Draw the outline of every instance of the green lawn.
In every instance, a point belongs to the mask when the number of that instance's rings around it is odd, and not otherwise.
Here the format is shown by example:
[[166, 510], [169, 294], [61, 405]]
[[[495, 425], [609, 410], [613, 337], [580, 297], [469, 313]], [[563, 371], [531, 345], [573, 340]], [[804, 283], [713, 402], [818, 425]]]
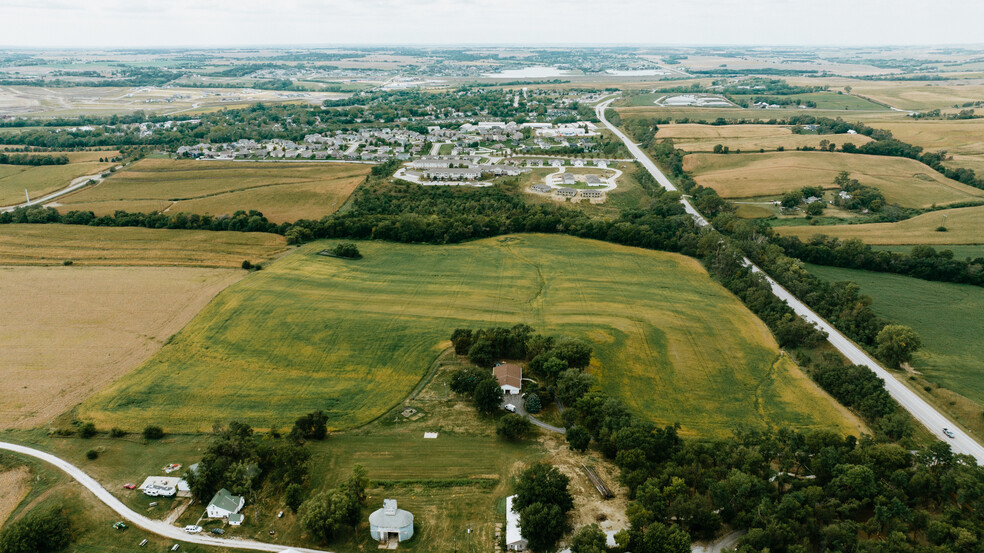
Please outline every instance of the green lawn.
[[[972, 286], [928, 281], [903, 276], [823, 266], [808, 265], [809, 271], [825, 279], [835, 281], [850, 280], [859, 284], [863, 293], [873, 298], [872, 308], [883, 317], [912, 327], [920, 334], [924, 348], [915, 355], [912, 365], [928, 381], [958, 393], [980, 406], [984, 405], [984, 316], [984, 288]], [[972, 426], [980, 424], [980, 417], [973, 421], [967, 421]]]
[[259, 428], [286, 427], [300, 414], [319, 408], [327, 411], [332, 429], [349, 428], [372, 421], [406, 396], [445, 347], [453, 328], [528, 323], [544, 333], [572, 335], [593, 343], [596, 358], [591, 368], [607, 391], [622, 397], [633, 410], [659, 423], [681, 422], [685, 434], [723, 435], [739, 422], [757, 426], [785, 425], [853, 430], [853, 423], [780, 352], [767, 328], [691, 258], [563, 236], [524, 234], [449, 246], [432, 246], [361, 242], [363, 260], [351, 261], [316, 255], [331, 242], [313, 243], [226, 289], [150, 361], [80, 405], [77, 415], [107, 428], [116, 425], [136, 430], [153, 421], [172, 431], [202, 431], [237, 417]]

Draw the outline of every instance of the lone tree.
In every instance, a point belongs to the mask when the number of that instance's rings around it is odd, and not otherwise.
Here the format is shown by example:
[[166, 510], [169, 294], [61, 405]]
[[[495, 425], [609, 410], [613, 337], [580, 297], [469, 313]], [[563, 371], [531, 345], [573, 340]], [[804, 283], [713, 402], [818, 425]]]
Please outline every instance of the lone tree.
[[297, 419], [291, 432], [291, 437], [318, 440], [323, 440], [327, 435], [327, 416], [320, 410], [316, 410]]
[[163, 438], [164, 434], [164, 430], [159, 426], [153, 425], [149, 425], [144, 428], [143, 433], [143, 438], [150, 440], [154, 440]]
[[607, 537], [597, 524], [592, 524], [578, 529], [571, 538], [570, 543], [570, 548], [573, 553], [606, 553], [607, 549]]
[[877, 351], [878, 356], [893, 368], [899, 368], [901, 364], [910, 361], [913, 353], [921, 348], [921, 340], [918, 335], [912, 328], [902, 325], [887, 325], [876, 335]]
[[587, 450], [590, 442], [590, 435], [584, 427], [580, 426], [574, 426], [566, 431], [566, 438], [569, 444], [570, 448], [576, 451], [583, 452]]
[[474, 392], [474, 403], [479, 412], [486, 414], [491, 414], [497, 411], [503, 400], [504, 394], [496, 379], [492, 378], [487, 378], [476, 385]]
[[539, 396], [535, 393], [531, 393], [526, 396], [525, 401], [525, 408], [528, 413], [534, 414], [539, 413], [542, 408], [542, 403]]
[[354, 259], [359, 259], [363, 257], [354, 243], [340, 243], [332, 251], [333, 254], [339, 257]]
[[496, 429], [497, 434], [508, 440], [518, 440], [527, 436], [531, 430], [532, 425], [528, 419], [519, 414], [511, 413], [499, 419]]

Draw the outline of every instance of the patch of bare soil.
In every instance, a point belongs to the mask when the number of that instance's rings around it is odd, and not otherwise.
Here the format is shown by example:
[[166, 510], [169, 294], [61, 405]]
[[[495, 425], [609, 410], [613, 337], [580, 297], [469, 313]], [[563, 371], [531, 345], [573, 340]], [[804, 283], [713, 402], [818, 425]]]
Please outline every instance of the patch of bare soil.
[[162, 347], [168, 338], [180, 330], [219, 292], [244, 276], [246, 272], [225, 269], [122, 267], [13, 267], [0, 269], [0, 370], [3, 377], [3, 392], [0, 396], [0, 428], [30, 428], [44, 424], [76, 405], [93, 393], [138, 366]]
[[7, 519], [28, 493], [29, 485], [30, 472], [27, 467], [18, 467], [13, 469], [0, 472], [0, 527], [2, 527]]

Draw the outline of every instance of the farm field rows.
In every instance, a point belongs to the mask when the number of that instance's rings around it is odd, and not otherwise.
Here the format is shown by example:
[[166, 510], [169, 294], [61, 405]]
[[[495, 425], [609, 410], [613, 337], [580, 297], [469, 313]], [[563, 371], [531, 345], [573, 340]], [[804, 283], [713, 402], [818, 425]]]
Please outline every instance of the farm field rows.
[[699, 184], [715, 189], [723, 198], [737, 198], [776, 195], [805, 186], [821, 186], [825, 188], [837, 188], [832, 182], [839, 172], [846, 171], [865, 185], [877, 187], [885, 196], [887, 202], [905, 207], [927, 207], [965, 201], [984, 199], [984, 190], [974, 188], [944, 177], [931, 168], [917, 161], [905, 158], [828, 152], [777, 152], [761, 154], [689, 154], [684, 159], [684, 168], [692, 173]]
[[871, 141], [869, 137], [861, 135], [837, 134], [833, 135], [793, 134], [789, 127], [769, 125], [735, 125], [719, 126], [696, 124], [674, 124], [659, 126], [656, 139], [672, 138], [675, 146], [680, 149], [691, 152], [711, 152], [716, 144], [727, 146], [733, 151], [739, 150], [744, 151], [764, 149], [773, 150], [781, 146], [787, 150], [793, 150], [799, 147], [818, 147], [821, 140], [827, 140], [838, 145], [849, 142], [859, 146]]
[[60, 211], [91, 210], [97, 215], [112, 214], [115, 210], [181, 212], [216, 215], [231, 214], [238, 210], [258, 210], [273, 222], [291, 222], [302, 218], [319, 219], [338, 210], [369, 172], [370, 166], [358, 164], [274, 162], [237, 162], [155, 159], [143, 159], [96, 186], [84, 189], [60, 201]]
[[236, 268], [241, 266], [243, 259], [254, 263], [263, 262], [285, 251], [287, 247], [284, 238], [278, 235], [262, 233], [222, 232], [195, 230], [150, 229], [135, 227], [97, 227], [55, 224], [0, 224], [0, 265], [60, 265], [65, 261], [87, 265], [144, 265]]
[[855, 423], [780, 353], [768, 329], [690, 258], [561, 236], [523, 235], [442, 247], [360, 242], [365, 259], [354, 261], [316, 255], [331, 243], [312, 243], [223, 292], [150, 361], [81, 405], [78, 415], [102, 425], [135, 428], [163, 420], [171, 431], [208, 430], [217, 419], [240, 418], [259, 428], [284, 427], [300, 412], [323, 408], [334, 430], [362, 425], [385, 413], [411, 390], [444, 347], [453, 328], [528, 323], [541, 332], [577, 336], [593, 343], [598, 363], [592, 367], [605, 390], [623, 398], [632, 409], [658, 423], [682, 422], [684, 434], [726, 435], [738, 421], [754, 426], [783, 425], [850, 430]]
[[[798, 237], [802, 240], [807, 240], [815, 234], [824, 234], [842, 239], [856, 238], [873, 245], [914, 245], [918, 244], [941, 245], [984, 244], [984, 206], [951, 209], [925, 213], [909, 219], [893, 223], [875, 223], [821, 226], [787, 226], [775, 227], [779, 234]], [[947, 232], [940, 232], [936, 230], [943, 222], [944, 214]]]
[[896, 108], [908, 110], [930, 110], [938, 108], [943, 109], [967, 102], [979, 101], [984, 95], [984, 85], [976, 84], [955, 84], [946, 82], [913, 84], [909, 83], [886, 81], [882, 82], [852, 81], [852, 94], [867, 98], [890, 105]]
[[241, 278], [246, 272], [220, 269], [122, 267], [0, 267], [0, 312], [8, 315], [0, 329], [0, 374], [4, 374], [4, 392], [0, 397], [0, 428], [17, 427], [26, 428], [46, 423], [146, 360], [189, 321], [221, 290]]
[[[984, 432], [984, 382], [980, 377], [984, 369], [984, 316], [984, 287], [927, 281], [904, 276], [824, 266], [808, 265], [808, 270], [820, 277], [832, 281], [849, 280], [860, 284], [862, 293], [873, 298], [872, 307], [876, 313], [890, 320], [910, 326], [918, 332], [922, 340], [923, 349], [915, 354], [911, 366], [926, 380], [958, 394], [974, 403], [971, 416], [967, 416], [966, 401], [958, 402], [954, 409], [964, 423], [979, 432]], [[934, 391], [933, 395], [939, 402], [947, 402], [952, 399], [941, 391]]]
[[25, 188], [30, 194], [32, 199], [34, 199], [68, 186], [73, 179], [84, 176], [95, 175], [107, 170], [118, 164], [107, 161], [99, 162], [100, 158], [108, 159], [120, 155], [115, 151], [83, 151], [81, 152], [45, 152], [41, 154], [26, 154], [30, 155], [51, 155], [55, 156], [66, 155], [70, 162], [64, 165], [32, 166], [0, 165], [0, 206], [14, 205], [25, 202]]

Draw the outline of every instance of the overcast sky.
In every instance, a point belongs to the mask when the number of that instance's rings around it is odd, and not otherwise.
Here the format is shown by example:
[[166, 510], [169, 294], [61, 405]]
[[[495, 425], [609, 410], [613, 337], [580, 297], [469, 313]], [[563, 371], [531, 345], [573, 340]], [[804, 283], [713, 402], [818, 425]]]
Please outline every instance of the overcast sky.
[[124, 47], [371, 44], [687, 44], [786, 45], [959, 44], [984, 43], [984, 0], [665, 0], [137, 0], [0, 0], [0, 46], [103, 46]]

